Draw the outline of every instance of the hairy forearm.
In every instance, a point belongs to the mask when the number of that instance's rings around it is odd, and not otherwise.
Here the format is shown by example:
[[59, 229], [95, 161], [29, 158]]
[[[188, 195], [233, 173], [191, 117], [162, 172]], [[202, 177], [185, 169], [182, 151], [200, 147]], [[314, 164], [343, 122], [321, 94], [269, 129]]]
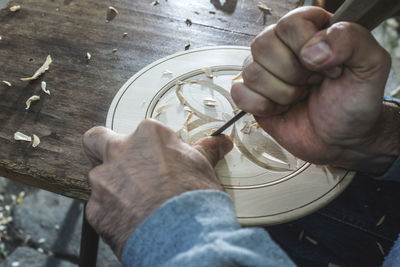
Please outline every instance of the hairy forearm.
[[347, 154], [346, 161], [341, 162], [340, 159], [335, 165], [335, 166], [362, 172], [372, 175], [377, 176], [384, 174], [390, 167], [400, 154], [400, 105], [388, 101], [384, 101], [380, 118], [367, 141], [361, 146], [354, 149], [350, 149], [345, 152]]

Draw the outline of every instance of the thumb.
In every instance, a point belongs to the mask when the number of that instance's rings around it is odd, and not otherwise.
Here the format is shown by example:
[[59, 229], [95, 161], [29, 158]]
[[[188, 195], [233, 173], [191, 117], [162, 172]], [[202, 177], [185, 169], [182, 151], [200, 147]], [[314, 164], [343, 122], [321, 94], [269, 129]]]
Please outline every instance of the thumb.
[[192, 146], [205, 156], [210, 163], [213, 167], [217, 164], [219, 160], [223, 158], [226, 154], [232, 150], [233, 144], [231, 138], [223, 134], [213, 137], [209, 136], [201, 139]]
[[100, 164], [107, 159], [107, 150], [113, 141], [120, 140], [121, 136], [109, 129], [101, 126], [97, 126], [92, 128], [85, 132], [82, 142], [84, 151], [87, 156], [93, 165], [95, 166]]
[[382, 59], [388, 58], [387, 53], [379, 44], [368, 30], [357, 24], [348, 22], [339, 22], [326, 29], [315, 34], [310, 39], [302, 48], [300, 52], [300, 59], [305, 66], [310, 70], [322, 73], [329, 77], [334, 79], [340, 77], [343, 71], [343, 66], [348, 67], [354, 74], [357, 78], [364, 79], [368, 79], [370, 75], [383, 68], [388, 68], [388, 62]]

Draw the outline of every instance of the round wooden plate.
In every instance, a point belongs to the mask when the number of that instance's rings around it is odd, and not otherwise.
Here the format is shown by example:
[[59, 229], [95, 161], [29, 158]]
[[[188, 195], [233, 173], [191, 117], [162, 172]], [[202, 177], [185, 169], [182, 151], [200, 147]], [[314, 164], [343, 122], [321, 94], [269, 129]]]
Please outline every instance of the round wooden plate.
[[[247, 115], [224, 133], [231, 134], [233, 130], [239, 143], [216, 167], [216, 172], [226, 191], [233, 199], [239, 222], [244, 225], [268, 225], [286, 222], [309, 214], [325, 205], [343, 191], [353, 178], [354, 173], [344, 170], [310, 164], [294, 157], [254, 123], [251, 115]], [[205, 116], [214, 120], [191, 129], [191, 125], [186, 123], [194, 136], [201, 137], [206, 132], [219, 127], [225, 120], [234, 115], [234, 108], [225, 95], [211, 89], [210, 85], [225, 89], [229, 95], [232, 79], [241, 71], [243, 61], [250, 53], [249, 47], [222, 46], [224, 47], [209, 47], [177, 53], [157, 61], [141, 70], [126, 82], [114, 98], [107, 116], [106, 126], [119, 133], [128, 134], [134, 131], [142, 119], [155, 118], [181, 134], [190, 111], [181, 104], [176, 94], [178, 81], [183, 81], [180, 86], [185, 102]], [[211, 68], [214, 78], [208, 78], [203, 67]], [[212, 103], [205, 104], [205, 99], [211, 99]]]

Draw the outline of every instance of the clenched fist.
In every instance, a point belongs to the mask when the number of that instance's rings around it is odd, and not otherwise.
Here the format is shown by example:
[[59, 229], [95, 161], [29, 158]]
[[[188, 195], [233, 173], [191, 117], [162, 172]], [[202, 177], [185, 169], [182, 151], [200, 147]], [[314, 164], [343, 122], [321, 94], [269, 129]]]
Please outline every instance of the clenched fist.
[[341, 21], [324, 30], [332, 14], [320, 8], [307, 7], [294, 10], [281, 19], [277, 24], [268, 27], [256, 37], [251, 46], [252, 59], [247, 60], [243, 73], [243, 82], [234, 83], [231, 94], [238, 107], [254, 115], [260, 126], [273, 136], [279, 143], [296, 156], [310, 162], [318, 164], [327, 164], [377, 174], [383, 173], [400, 153], [399, 124], [398, 108], [382, 101], [383, 94], [391, 63], [390, 55], [378, 44], [369, 31], [356, 24]]

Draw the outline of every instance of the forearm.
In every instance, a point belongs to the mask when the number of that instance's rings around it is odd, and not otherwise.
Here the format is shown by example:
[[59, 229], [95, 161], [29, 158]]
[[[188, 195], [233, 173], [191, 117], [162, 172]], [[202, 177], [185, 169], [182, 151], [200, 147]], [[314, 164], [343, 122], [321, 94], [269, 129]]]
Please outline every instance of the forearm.
[[[340, 159], [336, 162], [335, 166], [341, 167], [366, 173], [375, 176], [384, 174], [392, 165], [399, 156], [400, 154], [400, 105], [384, 100], [380, 118], [373, 129], [372, 129], [370, 137], [360, 146], [354, 149], [350, 149], [344, 152], [348, 154], [345, 162], [341, 162]], [[352, 158], [352, 161], [347, 159]]]

